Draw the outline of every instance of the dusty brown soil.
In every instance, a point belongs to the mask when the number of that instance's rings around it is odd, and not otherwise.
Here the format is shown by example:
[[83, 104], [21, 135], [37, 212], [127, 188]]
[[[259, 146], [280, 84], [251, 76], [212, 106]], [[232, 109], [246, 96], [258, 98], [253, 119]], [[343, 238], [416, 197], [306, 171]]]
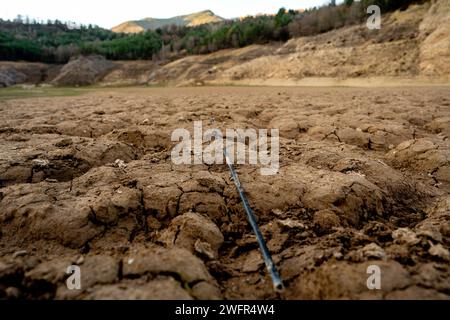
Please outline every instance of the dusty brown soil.
[[[0, 297], [76, 299], [125, 298], [138, 299], [270, 299], [315, 299], [348, 298], [355, 299], [450, 298], [450, 145], [450, 90], [444, 87], [384, 88], [286, 88], [205, 87], [169, 89], [123, 89], [100, 91], [77, 97], [40, 98], [0, 101]], [[192, 130], [194, 120], [203, 120], [206, 125], [212, 117], [220, 128], [280, 128], [280, 169], [276, 176], [262, 176], [254, 165], [236, 166], [242, 182], [286, 287], [283, 294], [274, 293], [255, 240], [225, 165], [174, 166], [170, 158], [172, 130], [180, 127]], [[82, 273], [82, 290], [72, 292], [65, 287], [66, 269], [71, 264], [80, 265]], [[381, 266], [382, 290], [369, 290], [366, 285], [368, 265]]]

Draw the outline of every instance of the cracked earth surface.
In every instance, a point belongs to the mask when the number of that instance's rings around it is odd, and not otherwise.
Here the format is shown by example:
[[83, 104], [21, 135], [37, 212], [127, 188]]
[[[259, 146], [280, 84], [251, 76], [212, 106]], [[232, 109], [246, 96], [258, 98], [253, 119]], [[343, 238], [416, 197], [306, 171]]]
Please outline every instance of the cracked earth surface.
[[[441, 87], [405, 88], [274, 88], [212, 87], [197, 88], [105, 89], [77, 97], [56, 97], [1, 101], [0, 109], [0, 298], [66, 299], [357, 299], [450, 298], [450, 90]], [[173, 165], [171, 159], [171, 132], [178, 127], [193, 131], [193, 121], [202, 120], [206, 125], [213, 117], [218, 128], [278, 128], [280, 132], [280, 169], [277, 175], [261, 176], [257, 166], [236, 165], [241, 181], [286, 287], [282, 294], [275, 293], [226, 165]], [[82, 290], [68, 290], [65, 283], [67, 266], [74, 264], [81, 266]], [[367, 267], [374, 264], [381, 266], [382, 290], [367, 290]]]

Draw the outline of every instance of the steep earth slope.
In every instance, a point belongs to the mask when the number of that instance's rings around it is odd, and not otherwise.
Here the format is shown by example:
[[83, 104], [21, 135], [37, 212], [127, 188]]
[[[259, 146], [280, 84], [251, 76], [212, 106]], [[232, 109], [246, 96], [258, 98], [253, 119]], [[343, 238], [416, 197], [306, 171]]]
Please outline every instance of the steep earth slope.
[[[281, 46], [252, 46], [248, 48], [215, 53], [210, 55], [190, 57], [170, 63], [157, 71], [158, 80], [172, 81], [178, 84], [210, 82], [215, 83], [279, 83], [295, 83], [308, 78], [332, 78], [337, 79], [379, 77], [403, 78], [436, 77], [448, 82], [450, 74], [450, 8], [448, 0], [440, 0], [420, 5], [411, 6], [407, 11], [400, 11], [384, 16], [381, 30], [369, 30], [364, 24], [340, 29], [316, 36], [293, 39]], [[184, 66], [184, 73], [178, 72], [180, 66]], [[248, 57], [247, 52], [252, 52], [253, 57]]]

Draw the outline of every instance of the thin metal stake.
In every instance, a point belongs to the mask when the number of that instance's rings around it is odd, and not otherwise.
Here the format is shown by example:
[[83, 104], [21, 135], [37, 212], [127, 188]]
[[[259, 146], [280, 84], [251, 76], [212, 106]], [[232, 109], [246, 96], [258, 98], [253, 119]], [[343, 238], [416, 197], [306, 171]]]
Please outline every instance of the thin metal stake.
[[284, 288], [283, 284], [276, 267], [273, 261], [270, 253], [256, 221], [256, 218], [249, 204], [244, 191], [240, 182], [238, 176], [230, 159], [227, 149], [225, 144], [223, 152], [232, 177], [244, 206], [247, 216], [249, 222], [256, 236], [257, 241], [259, 246], [267, 269], [269, 273], [273, 283], [274, 289], [279, 292], [283, 290]]

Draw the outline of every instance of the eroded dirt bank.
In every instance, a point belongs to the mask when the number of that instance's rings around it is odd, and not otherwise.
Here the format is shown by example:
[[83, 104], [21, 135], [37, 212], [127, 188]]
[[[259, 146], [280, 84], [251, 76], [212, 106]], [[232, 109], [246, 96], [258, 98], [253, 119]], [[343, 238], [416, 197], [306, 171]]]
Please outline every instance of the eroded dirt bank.
[[[204, 299], [219, 298], [236, 299], [423, 298], [450, 298], [450, 145], [450, 91], [443, 87], [415, 88], [281, 88], [206, 87], [169, 89], [120, 89], [79, 96], [0, 101], [0, 297], [18, 298], [95, 299], [101, 298]], [[193, 129], [193, 121], [201, 120], [207, 125], [213, 117], [220, 128], [280, 128], [280, 172], [273, 176], [261, 176], [257, 166], [237, 165], [239, 175], [286, 286], [283, 295], [274, 294], [256, 244], [226, 167], [222, 165], [174, 166], [170, 158], [170, 134], [176, 128]], [[65, 286], [66, 270], [72, 263], [82, 267], [82, 291], [69, 291]], [[382, 271], [382, 290], [367, 290], [367, 265], [378, 264]]]

